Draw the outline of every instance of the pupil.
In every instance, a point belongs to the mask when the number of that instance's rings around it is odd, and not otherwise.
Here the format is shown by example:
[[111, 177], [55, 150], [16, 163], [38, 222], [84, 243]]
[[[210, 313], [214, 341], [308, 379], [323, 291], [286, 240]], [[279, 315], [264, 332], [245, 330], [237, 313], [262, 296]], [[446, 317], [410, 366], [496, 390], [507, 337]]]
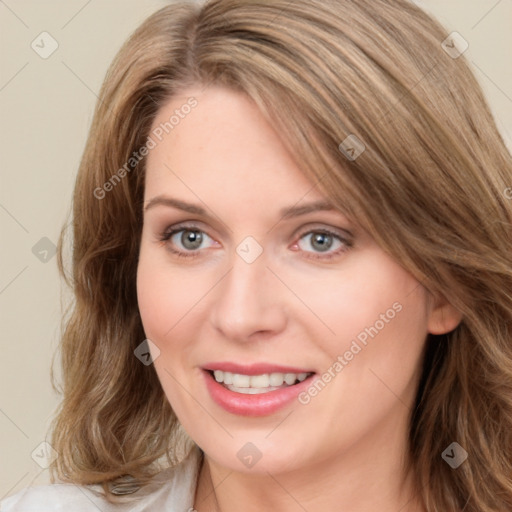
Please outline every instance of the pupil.
[[[318, 244], [316, 243], [321, 244], [316, 247], [317, 248], [321, 251], [325, 251], [329, 249], [331, 247], [332, 243], [332, 236], [324, 233], [317, 233], [313, 238], [313, 245]], [[328, 239], [328, 242], [326, 242], [326, 239]]]
[[182, 242], [185, 247], [189, 249], [196, 249], [201, 246], [202, 238], [202, 234], [197, 231], [185, 231], [182, 236]]

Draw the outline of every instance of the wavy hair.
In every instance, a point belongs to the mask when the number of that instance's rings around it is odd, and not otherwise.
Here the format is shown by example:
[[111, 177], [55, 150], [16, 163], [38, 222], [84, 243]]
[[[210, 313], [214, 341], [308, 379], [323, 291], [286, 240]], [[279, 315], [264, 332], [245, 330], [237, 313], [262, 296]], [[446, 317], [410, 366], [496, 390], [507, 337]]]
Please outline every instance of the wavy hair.
[[[71, 272], [65, 271], [65, 226], [59, 241], [59, 269], [73, 290], [74, 302], [64, 322], [60, 349], [63, 399], [52, 424], [52, 445], [60, 455], [51, 467], [52, 478], [79, 484], [101, 484], [108, 500], [115, 500], [113, 485], [129, 475], [143, 486], [165, 464], [174, 465], [183, 435], [152, 365], [144, 366], [133, 353], [145, 338], [136, 299], [136, 274], [142, 222], [145, 158], [130, 160], [146, 144], [156, 112], [175, 94], [192, 85], [222, 85], [247, 94], [274, 126], [301, 169], [334, 204], [360, 223], [384, 249], [431, 292], [441, 294], [464, 315], [458, 327], [448, 334], [427, 336], [421, 379], [410, 420], [408, 469], [412, 469], [427, 511], [486, 512], [512, 510], [512, 199], [512, 161], [480, 88], [463, 54], [455, 58], [446, 51], [447, 30], [410, 1], [402, 0], [212, 0], [205, 3], [179, 3], [166, 6], [146, 19], [119, 51], [103, 83], [77, 177], [73, 200]], [[454, 441], [470, 454], [458, 469], [452, 469], [440, 455]], [[345, 143], [356, 140], [362, 153], [355, 159]]]

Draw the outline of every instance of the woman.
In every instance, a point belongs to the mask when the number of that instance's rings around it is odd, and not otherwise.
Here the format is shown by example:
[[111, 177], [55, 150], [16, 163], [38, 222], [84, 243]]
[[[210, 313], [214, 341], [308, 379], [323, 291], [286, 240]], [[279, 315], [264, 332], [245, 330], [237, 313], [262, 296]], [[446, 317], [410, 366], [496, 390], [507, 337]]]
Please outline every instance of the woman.
[[12, 512], [67, 503], [72, 510], [242, 510], [506, 511], [512, 508], [512, 235], [512, 204], [506, 192], [512, 184], [512, 163], [481, 92], [453, 38], [419, 8], [404, 0], [211, 1], [200, 6], [191, 3], [167, 6], [146, 20], [119, 52], [105, 80], [76, 183], [74, 199], [72, 284], [77, 301], [62, 338], [63, 402], [53, 426], [51, 444], [58, 454], [52, 468], [57, 484], [22, 491], [4, 502], [2, 510]]

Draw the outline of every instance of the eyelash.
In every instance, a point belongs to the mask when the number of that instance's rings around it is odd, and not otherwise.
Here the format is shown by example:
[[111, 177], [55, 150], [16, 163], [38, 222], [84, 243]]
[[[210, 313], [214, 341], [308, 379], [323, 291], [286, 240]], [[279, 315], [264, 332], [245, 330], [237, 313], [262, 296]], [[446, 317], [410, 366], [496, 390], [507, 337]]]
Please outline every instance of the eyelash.
[[[326, 253], [321, 256], [305, 256], [308, 258], [319, 260], [329, 260], [340, 255], [348, 250], [353, 246], [353, 242], [326, 228], [320, 228], [303, 232], [299, 236], [298, 240], [302, 239], [304, 236], [312, 234], [323, 234], [331, 236], [339, 240], [344, 245], [334, 252]], [[170, 240], [172, 236], [183, 231], [197, 231], [203, 234], [207, 234], [197, 226], [193, 225], [177, 225], [171, 229], [167, 228], [159, 237], [159, 241], [164, 244]], [[184, 252], [169, 247], [168, 250], [180, 258], [189, 258], [197, 257], [200, 250]]]

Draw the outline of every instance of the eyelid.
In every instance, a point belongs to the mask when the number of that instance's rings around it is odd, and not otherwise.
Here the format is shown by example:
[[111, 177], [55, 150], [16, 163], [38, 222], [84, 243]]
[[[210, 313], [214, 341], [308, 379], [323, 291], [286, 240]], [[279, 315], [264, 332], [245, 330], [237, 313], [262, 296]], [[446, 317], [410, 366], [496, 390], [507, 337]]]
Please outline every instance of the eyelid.
[[174, 223], [166, 225], [167, 227], [161, 233], [170, 233], [171, 231], [175, 231], [180, 229], [184, 229], [195, 230], [207, 233], [207, 228], [204, 228], [205, 224], [203, 222], [196, 220], [189, 220], [191, 221], [186, 221]]
[[326, 225], [326, 223], [321, 223], [316, 222], [312, 223], [309, 223], [305, 226], [301, 227], [294, 236], [301, 236], [315, 230], [322, 231], [326, 231], [331, 233], [342, 238], [347, 238], [351, 240], [354, 238], [354, 234], [347, 229], [339, 227], [335, 227], [330, 225]]
[[219, 244], [219, 243], [215, 238], [208, 234], [207, 230], [200, 226], [201, 222], [191, 221], [183, 221], [185, 222], [170, 225], [161, 232], [159, 236], [160, 240], [165, 236], [168, 240], [177, 233], [183, 231], [197, 231], [205, 235], [216, 243]]

